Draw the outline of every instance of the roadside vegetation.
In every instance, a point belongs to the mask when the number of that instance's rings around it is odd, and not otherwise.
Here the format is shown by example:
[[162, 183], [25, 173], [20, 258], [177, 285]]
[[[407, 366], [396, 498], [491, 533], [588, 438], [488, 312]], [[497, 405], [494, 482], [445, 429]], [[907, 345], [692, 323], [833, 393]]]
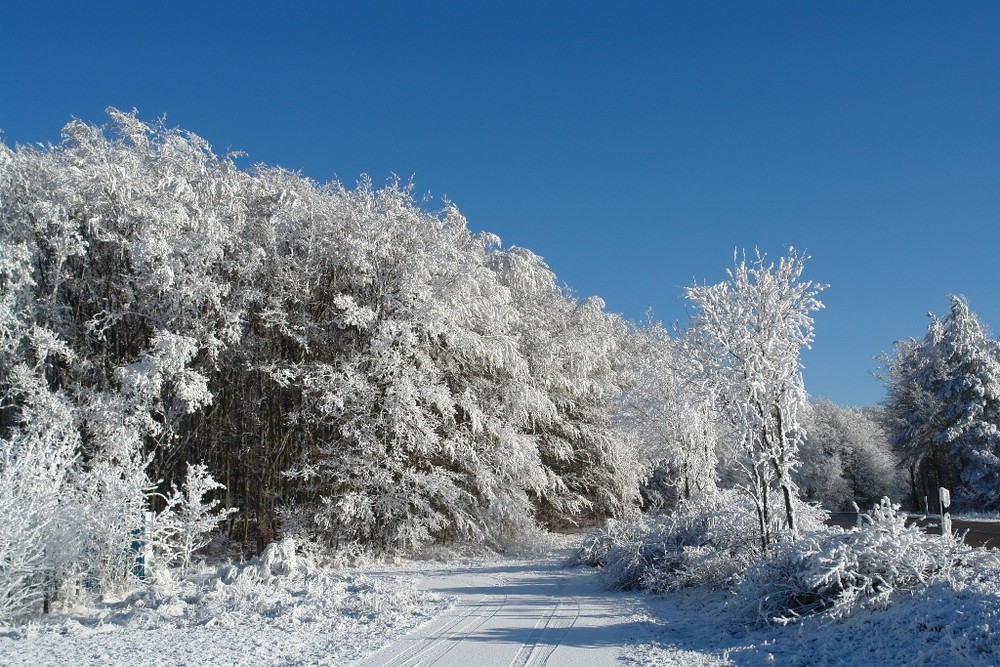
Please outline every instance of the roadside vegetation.
[[[610, 586], [662, 592], [685, 587], [725, 588], [746, 624], [783, 623], [813, 613], [841, 619], [860, 609], [884, 609], [900, 591], [958, 579], [993, 556], [904, 527], [897, 502], [917, 507], [940, 484], [949, 485], [963, 510], [996, 510], [1000, 502], [1000, 351], [963, 299], [953, 296], [949, 314], [933, 319], [925, 338], [901, 342], [886, 363], [887, 402], [866, 410], [809, 399], [798, 355], [814, 339], [813, 318], [825, 286], [804, 278], [808, 257], [793, 250], [775, 262], [755, 252], [738, 254], [724, 281], [685, 289], [693, 315], [683, 327], [631, 323], [607, 311], [598, 297], [578, 298], [533, 252], [472, 231], [454, 203], [433, 210], [402, 183], [318, 184], [288, 171], [261, 166], [244, 171], [197, 136], [113, 110], [105, 128], [71, 122], [58, 146], [0, 148], [0, 622], [12, 623], [95, 596], [136, 595], [184, 578], [208, 549], [221, 560], [274, 556], [278, 543], [331, 565], [467, 543], [497, 552], [547, 531], [604, 527], [580, 558], [603, 569]], [[283, 580], [264, 566], [225, 571], [187, 597], [205, 602], [315, 575], [311, 570]], [[872, 507], [852, 531], [824, 527], [826, 511]]]

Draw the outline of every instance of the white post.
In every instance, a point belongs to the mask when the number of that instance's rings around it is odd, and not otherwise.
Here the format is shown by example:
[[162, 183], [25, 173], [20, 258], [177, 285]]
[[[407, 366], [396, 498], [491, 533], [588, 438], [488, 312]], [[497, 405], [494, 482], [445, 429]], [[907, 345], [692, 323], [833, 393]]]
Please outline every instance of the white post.
[[941, 534], [949, 537], [952, 533], [951, 519], [949, 510], [950, 504], [950, 493], [947, 488], [939, 487], [939, 495], [941, 518]]

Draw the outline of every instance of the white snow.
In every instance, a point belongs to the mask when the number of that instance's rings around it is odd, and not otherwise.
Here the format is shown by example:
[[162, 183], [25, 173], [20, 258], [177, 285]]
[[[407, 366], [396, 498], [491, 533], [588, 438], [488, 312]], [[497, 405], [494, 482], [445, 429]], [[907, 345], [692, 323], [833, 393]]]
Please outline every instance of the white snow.
[[654, 616], [660, 624], [659, 637], [653, 644], [635, 647], [631, 656], [641, 665], [778, 665], [818, 667], [842, 665], [879, 665], [884, 667], [914, 665], [941, 667], [966, 666], [984, 667], [1000, 664], [1000, 640], [995, 629], [1000, 621], [1000, 570], [980, 572], [971, 580], [946, 584], [937, 584], [899, 600], [884, 612], [862, 612], [840, 623], [813, 618], [792, 625], [752, 631], [731, 626], [725, 622], [724, 595], [696, 591], [658, 596], [651, 601]]
[[456, 598], [455, 606], [430, 623], [396, 641], [359, 663], [359, 667], [403, 667], [407, 665], [434, 665], [438, 667], [467, 667], [471, 665], [549, 666], [618, 665], [624, 650], [637, 642], [648, 641], [652, 626], [645, 612], [644, 596], [633, 593], [610, 593], [603, 590], [594, 569], [563, 567], [561, 558], [538, 561], [487, 560], [465, 562], [423, 572], [419, 588]]
[[605, 667], [610, 665], [708, 667], [723, 665], [993, 665], [1000, 662], [1000, 568], [980, 571], [970, 578], [904, 595], [887, 612], [861, 612], [840, 623], [809, 619], [783, 627], [749, 630], [736, 624], [726, 605], [726, 593], [694, 589], [656, 596], [603, 590], [597, 570], [563, 566], [566, 551], [532, 559], [479, 557], [440, 562], [412, 562], [336, 573], [283, 563], [263, 569], [261, 562], [200, 575], [121, 600], [50, 615], [41, 621], [0, 633], [1, 665], [244, 665], [353, 665], [357, 667], [456, 666]]
[[375, 650], [389, 640], [432, 618], [451, 605], [447, 599], [415, 589], [412, 580], [402, 575], [368, 577], [359, 573], [341, 573], [318, 570], [303, 558], [281, 558], [281, 550], [268, 548], [262, 558], [244, 566], [225, 566], [216, 573], [187, 577], [176, 583], [162, 583], [118, 601], [48, 615], [44, 620], [0, 634], [0, 665], [124, 666], [151, 665], [345, 665]]

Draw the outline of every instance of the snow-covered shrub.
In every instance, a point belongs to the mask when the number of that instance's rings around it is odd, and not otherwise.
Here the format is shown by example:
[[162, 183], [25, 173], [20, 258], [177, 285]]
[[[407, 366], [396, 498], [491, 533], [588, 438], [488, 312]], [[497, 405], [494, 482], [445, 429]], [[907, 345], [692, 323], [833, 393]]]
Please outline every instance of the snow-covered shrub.
[[0, 624], [41, 609], [41, 604], [53, 583], [53, 577], [61, 552], [53, 538], [59, 521], [66, 518], [60, 514], [58, 491], [68, 463], [64, 453], [29, 438], [0, 439]]
[[898, 512], [899, 507], [885, 499], [862, 517], [858, 526], [849, 530], [834, 528], [813, 531], [796, 540], [777, 543], [747, 573], [737, 592], [736, 604], [740, 615], [752, 624], [785, 623], [805, 615], [821, 613], [832, 618], [844, 618], [857, 609], [883, 609], [888, 605], [896, 591], [948, 578], [955, 568], [977, 564], [1000, 564], [1000, 560], [988, 550], [968, 548], [957, 538], [924, 533], [917, 525], [906, 525], [906, 516]]
[[78, 541], [73, 530], [73, 496], [69, 478], [77, 457], [78, 435], [75, 431], [71, 406], [64, 394], [50, 391], [38, 371], [23, 364], [12, 363], [0, 348], [0, 426], [13, 405], [20, 405], [20, 413], [10, 429], [0, 428], [0, 624], [41, 609], [43, 600], [50, 599], [60, 574], [78, 558]]
[[406, 631], [448, 605], [449, 601], [436, 594], [417, 590], [413, 579], [385, 577], [377, 580], [356, 574], [345, 574], [318, 567], [298, 549], [302, 546], [289, 538], [270, 544], [262, 555], [245, 563], [224, 565], [212, 574], [188, 574], [169, 581], [157, 581], [129, 596], [110, 613], [102, 612], [100, 623], [104, 626], [150, 629], [197, 626], [258, 627], [294, 632], [311, 631], [320, 636], [337, 637], [325, 664], [351, 664], [357, 656], [345, 657], [339, 654], [353, 633], [380, 633], [384, 638]]
[[644, 515], [638, 517], [622, 520], [609, 520], [604, 527], [588, 540], [576, 556], [576, 562], [602, 568], [605, 579], [609, 586], [626, 590], [638, 588], [642, 575], [651, 565], [656, 556], [655, 549], [647, 550], [650, 535], [656, 532], [659, 527], [654, 519]]
[[733, 491], [718, 491], [711, 500], [684, 503], [672, 515], [656, 517], [645, 516], [630, 520], [612, 521], [583, 548], [578, 557], [580, 562], [601, 567], [604, 580], [609, 587], [617, 589], [644, 589], [656, 592], [687, 586], [723, 587], [749, 564], [757, 548], [754, 510], [743, 495]]
[[218, 509], [220, 500], [206, 500], [205, 495], [225, 486], [213, 479], [205, 464], [189, 464], [182, 490], [174, 485], [171, 494], [164, 497], [165, 507], [155, 518], [152, 528], [152, 541], [155, 557], [165, 566], [178, 565], [184, 573], [190, 567], [193, 554], [209, 543], [211, 534], [226, 517], [235, 512], [236, 508]]
[[377, 623], [415, 614], [426, 602], [443, 603], [438, 596], [416, 590], [412, 585], [395, 587], [360, 575], [340, 575], [320, 568], [300, 550], [301, 545], [290, 537], [268, 545], [261, 556], [243, 565], [229, 565], [220, 569], [217, 577], [208, 583], [198, 601], [199, 613], [214, 616], [220, 623], [239, 623], [254, 617], [264, 617], [280, 626], [287, 624], [334, 622], [340, 627], [363, 623]]
[[275, 579], [299, 576], [302, 577], [311, 575], [316, 572], [316, 565], [307, 557], [298, 553], [297, 545], [294, 539], [288, 538], [270, 544], [259, 558], [259, 562], [254, 567], [254, 572], [259, 579], [266, 583]]

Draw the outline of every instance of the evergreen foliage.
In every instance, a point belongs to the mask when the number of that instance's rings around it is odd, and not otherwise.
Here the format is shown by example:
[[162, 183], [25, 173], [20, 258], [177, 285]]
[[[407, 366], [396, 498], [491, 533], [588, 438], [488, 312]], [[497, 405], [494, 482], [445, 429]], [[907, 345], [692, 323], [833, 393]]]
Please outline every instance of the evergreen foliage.
[[927, 497], [935, 506], [938, 486], [952, 489], [957, 503], [971, 509], [994, 510], [1000, 507], [1000, 345], [988, 335], [976, 315], [970, 311], [964, 298], [952, 295], [949, 313], [940, 318], [933, 316], [923, 339], [897, 342], [893, 357], [887, 360], [888, 405], [893, 440], [910, 472], [913, 497], [917, 500]]

